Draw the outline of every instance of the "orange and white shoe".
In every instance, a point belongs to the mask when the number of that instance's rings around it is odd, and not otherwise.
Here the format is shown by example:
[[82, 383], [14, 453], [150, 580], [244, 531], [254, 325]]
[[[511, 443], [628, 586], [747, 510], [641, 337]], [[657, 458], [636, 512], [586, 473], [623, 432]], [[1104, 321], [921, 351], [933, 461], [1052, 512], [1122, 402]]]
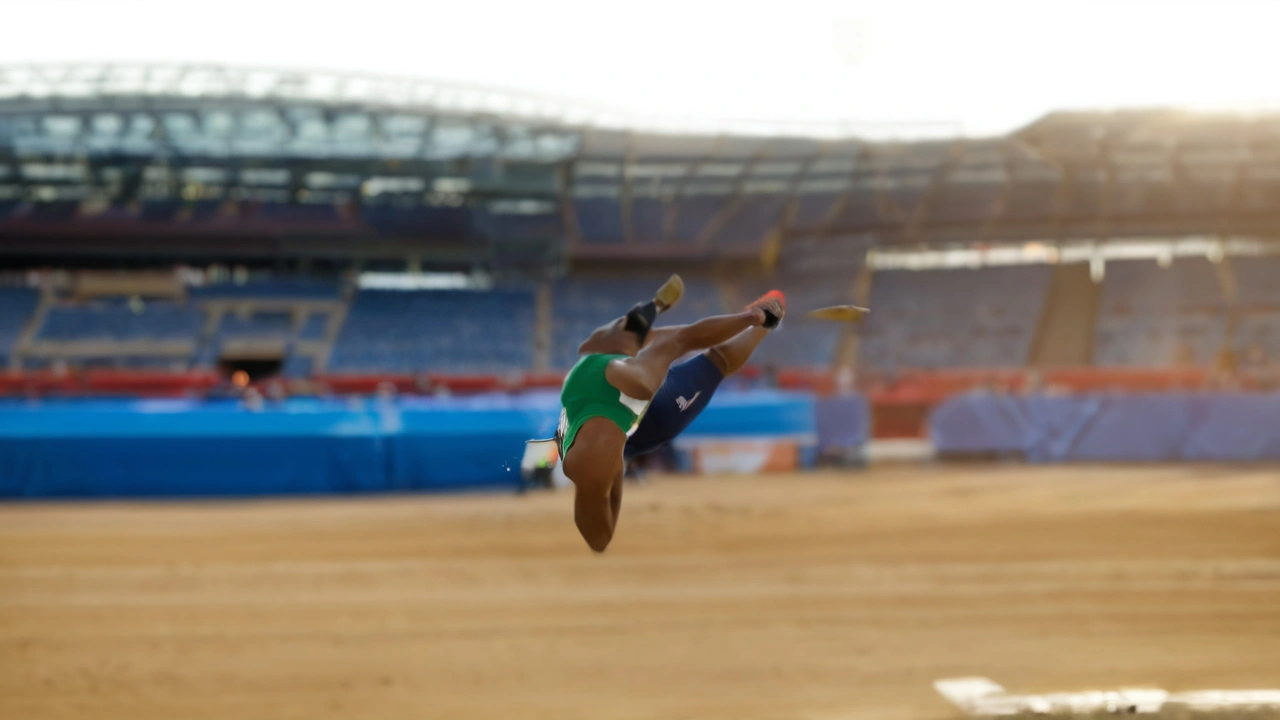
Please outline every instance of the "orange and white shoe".
[[775, 289], [770, 291], [746, 306], [748, 309], [757, 308], [764, 310], [766, 319], [762, 326], [767, 329], [774, 329], [780, 324], [786, 312], [786, 300], [783, 292]]

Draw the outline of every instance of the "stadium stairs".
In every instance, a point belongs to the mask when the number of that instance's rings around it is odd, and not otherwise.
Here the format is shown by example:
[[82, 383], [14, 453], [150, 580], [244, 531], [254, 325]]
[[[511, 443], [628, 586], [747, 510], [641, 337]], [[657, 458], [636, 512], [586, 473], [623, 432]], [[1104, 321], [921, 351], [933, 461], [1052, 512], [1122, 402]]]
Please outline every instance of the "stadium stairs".
[[1099, 284], [1093, 282], [1088, 263], [1058, 265], [1053, 271], [1047, 297], [1032, 344], [1031, 364], [1036, 367], [1080, 367], [1092, 364], [1094, 332], [1100, 300], [1101, 289]]
[[47, 288], [42, 288], [39, 293], [39, 298], [32, 314], [23, 327], [15, 343], [9, 358], [9, 369], [16, 372], [23, 369], [25, 356], [27, 351], [48, 314], [54, 298], [52, 291]]
[[546, 372], [550, 366], [553, 321], [552, 296], [552, 288], [550, 282], [543, 282], [538, 285], [535, 295], [536, 305], [534, 335], [534, 363], [533, 368], [535, 372]]
[[[838, 347], [836, 363], [837, 368], [847, 368], [852, 369], [857, 367], [860, 342], [859, 327], [851, 324], [842, 328], [842, 336]], [[863, 264], [854, 275], [852, 290], [853, 303], [861, 307], [868, 307], [874, 275], [869, 266]]]

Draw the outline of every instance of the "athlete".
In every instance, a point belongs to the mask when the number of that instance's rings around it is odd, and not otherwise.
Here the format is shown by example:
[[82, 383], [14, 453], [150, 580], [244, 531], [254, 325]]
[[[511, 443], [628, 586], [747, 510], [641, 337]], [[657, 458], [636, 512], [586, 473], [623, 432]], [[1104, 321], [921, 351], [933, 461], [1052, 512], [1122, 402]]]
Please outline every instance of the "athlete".
[[[680, 433], [700, 412], [725, 376], [740, 369], [769, 330], [777, 327], [786, 311], [784, 294], [773, 290], [736, 314], [711, 317], [689, 325], [652, 328], [657, 315], [672, 306], [684, 291], [679, 276], [673, 276], [650, 302], [634, 306], [626, 315], [599, 328], [579, 346], [580, 359], [565, 379], [561, 396], [563, 410], [556, 436], [565, 475], [575, 484], [575, 523], [586, 542], [595, 552], [603, 552], [613, 537], [621, 505], [624, 472], [628, 459], [660, 448]], [[672, 367], [676, 360], [699, 349], [703, 353]]]

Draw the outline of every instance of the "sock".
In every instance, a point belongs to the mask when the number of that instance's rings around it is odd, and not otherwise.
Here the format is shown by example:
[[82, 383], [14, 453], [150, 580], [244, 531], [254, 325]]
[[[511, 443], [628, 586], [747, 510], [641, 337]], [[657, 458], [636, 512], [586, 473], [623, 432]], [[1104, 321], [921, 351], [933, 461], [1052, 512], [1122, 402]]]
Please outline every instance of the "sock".
[[636, 333], [639, 337], [641, 344], [643, 344], [651, 327], [657, 316], [657, 306], [652, 300], [643, 304], [638, 303], [627, 313], [626, 318], [625, 330]]

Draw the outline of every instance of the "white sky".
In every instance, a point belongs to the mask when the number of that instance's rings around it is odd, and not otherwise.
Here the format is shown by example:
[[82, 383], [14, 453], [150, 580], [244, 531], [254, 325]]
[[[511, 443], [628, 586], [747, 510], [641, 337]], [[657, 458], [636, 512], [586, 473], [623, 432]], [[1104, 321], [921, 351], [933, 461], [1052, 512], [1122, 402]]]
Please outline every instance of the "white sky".
[[1280, 86], [1273, 77], [1280, 64], [1280, 2], [1142, 0], [990, 0], [843, 2], [812, 0], [713, 2], [657, 0], [527, 0], [523, 2], [351, 0], [0, 0], [0, 64], [87, 61], [209, 62], [249, 66], [350, 70], [505, 86], [598, 102], [633, 114], [671, 119], [884, 123], [945, 123], [966, 134], [1004, 133], [1051, 110], [1173, 105], [1251, 110], [1280, 107]]

